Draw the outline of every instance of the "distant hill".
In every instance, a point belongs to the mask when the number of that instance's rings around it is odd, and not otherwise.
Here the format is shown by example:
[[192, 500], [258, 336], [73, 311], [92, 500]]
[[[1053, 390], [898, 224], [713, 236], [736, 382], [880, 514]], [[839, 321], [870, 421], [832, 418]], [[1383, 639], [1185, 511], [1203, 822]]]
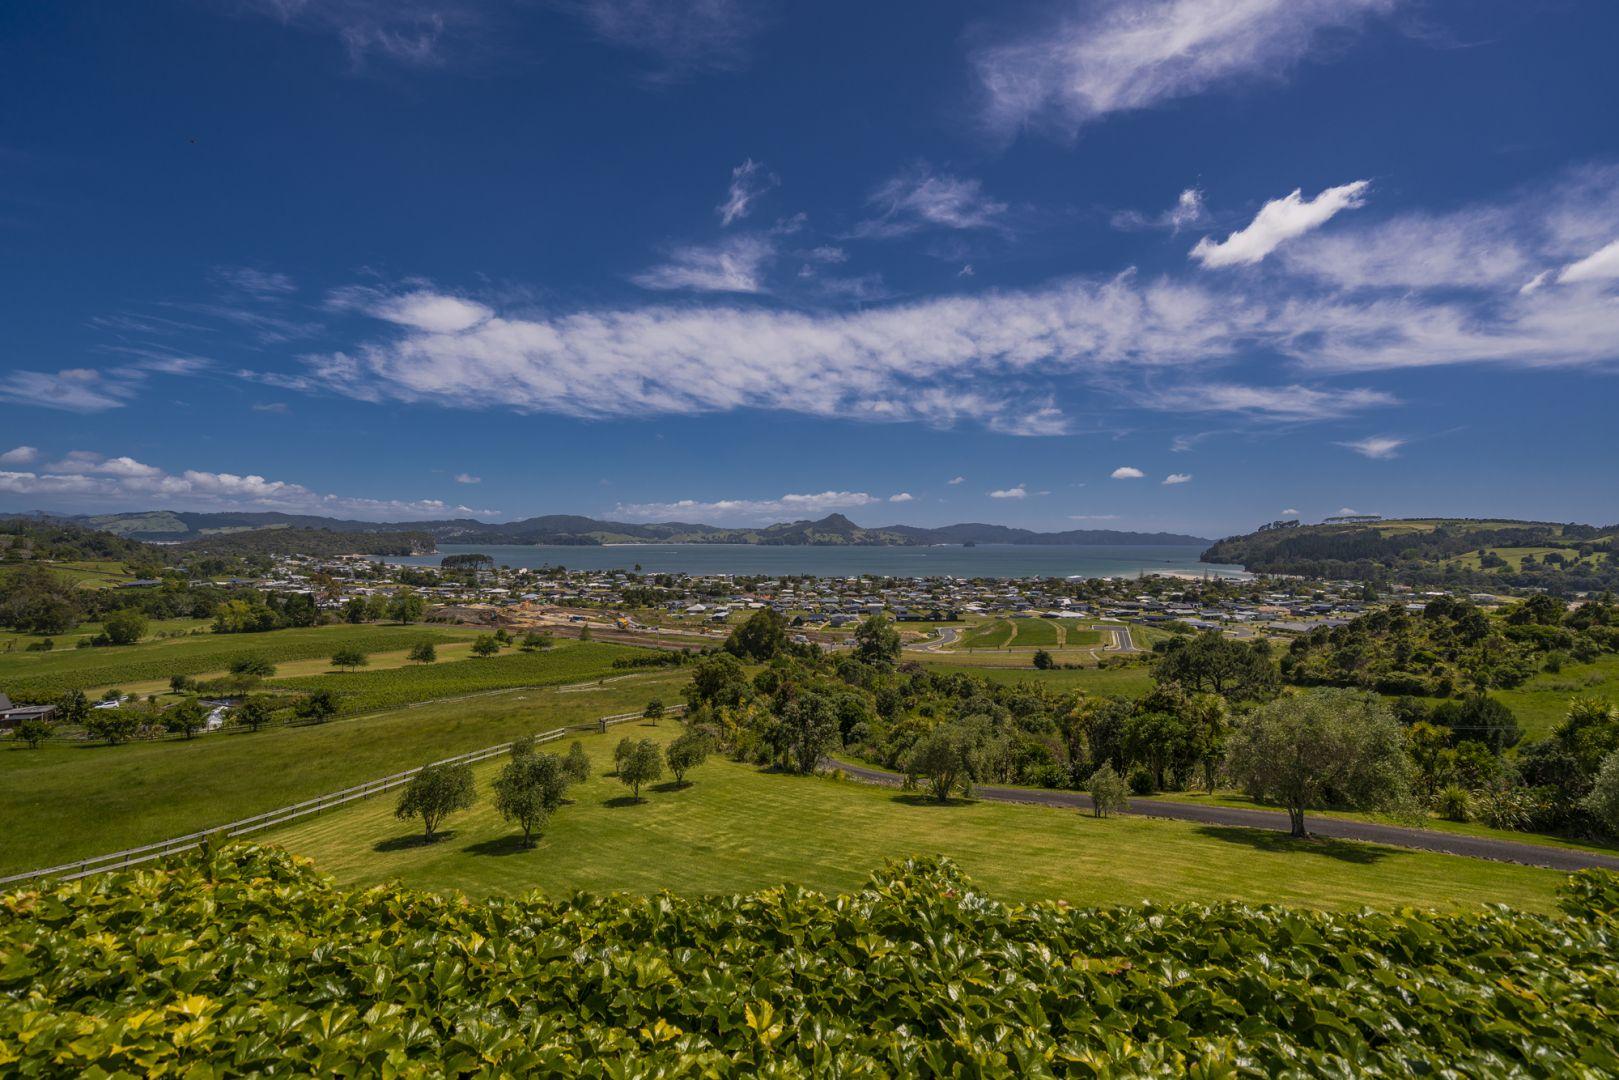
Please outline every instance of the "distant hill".
[[283, 530], [378, 534], [419, 532], [439, 543], [598, 545], [612, 543], [731, 543], [777, 545], [932, 545], [937, 544], [1202, 545], [1206, 538], [1174, 533], [1144, 533], [1109, 530], [1076, 530], [1048, 533], [996, 525], [969, 523], [933, 528], [899, 525], [865, 528], [836, 513], [821, 519], [787, 522], [754, 528], [731, 528], [684, 522], [638, 523], [619, 522], [572, 515], [547, 515], [506, 523], [487, 523], [465, 518], [413, 522], [381, 523], [275, 513], [202, 513], [154, 511], [79, 517], [74, 522], [138, 541], [190, 542], [212, 537]]
[[1275, 522], [1251, 533], [1219, 540], [1200, 556], [1204, 562], [1237, 563], [1251, 571], [1367, 581], [1395, 581], [1415, 585], [1444, 585], [1487, 589], [1491, 587], [1540, 588], [1559, 593], [1619, 588], [1619, 526], [1484, 519], [1399, 519], [1368, 522], [1303, 525], [1296, 522]]
[[293, 555], [330, 556], [350, 554], [361, 555], [406, 555], [429, 554], [437, 550], [434, 538], [426, 532], [368, 532], [289, 527], [220, 532], [179, 543], [174, 549], [219, 555]]

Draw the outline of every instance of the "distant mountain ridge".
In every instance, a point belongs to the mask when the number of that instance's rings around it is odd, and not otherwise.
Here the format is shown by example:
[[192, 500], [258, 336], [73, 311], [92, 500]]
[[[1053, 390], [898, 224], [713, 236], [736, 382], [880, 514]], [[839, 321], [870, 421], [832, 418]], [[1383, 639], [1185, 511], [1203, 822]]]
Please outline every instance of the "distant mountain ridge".
[[259, 530], [324, 530], [336, 533], [368, 533], [406, 532], [427, 535], [439, 543], [596, 545], [615, 543], [720, 543], [834, 546], [921, 546], [941, 544], [1041, 544], [1083, 546], [1130, 545], [1204, 545], [1206, 538], [1177, 533], [1106, 530], [1073, 530], [1046, 533], [1000, 525], [964, 523], [934, 528], [900, 525], [865, 528], [836, 512], [818, 520], [783, 522], [755, 528], [732, 528], [685, 522], [632, 523], [609, 521], [574, 515], [546, 515], [505, 523], [487, 523], [468, 518], [388, 523], [277, 513], [200, 513], [160, 510], [147, 512], [80, 516], [68, 520], [130, 539], [161, 542], [183, 542]]

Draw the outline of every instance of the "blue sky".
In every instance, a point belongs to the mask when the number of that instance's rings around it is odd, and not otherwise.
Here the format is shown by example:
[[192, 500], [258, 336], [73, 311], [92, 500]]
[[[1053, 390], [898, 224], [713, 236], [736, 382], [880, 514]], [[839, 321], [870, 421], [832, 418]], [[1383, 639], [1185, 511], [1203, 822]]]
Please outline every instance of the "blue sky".
[[552, 513], [751, 524], [842, 511], [863, 524], [993, 521], [1037, 527], [1238, 532], [1293, 511], [1308, 521], [1341, 511], [1619, 521], [1614, 418], [1619, 398], [1619, 64], [1619, 6], [1597, 0], [1181, 0], [807, 5], [716, 0], [564, 0], [507, 4], [433, 0], [156, 0], [134, 4], [8, 5], [0, 15], [0, 296], [0, 510], [269, 509], [383, 519]]

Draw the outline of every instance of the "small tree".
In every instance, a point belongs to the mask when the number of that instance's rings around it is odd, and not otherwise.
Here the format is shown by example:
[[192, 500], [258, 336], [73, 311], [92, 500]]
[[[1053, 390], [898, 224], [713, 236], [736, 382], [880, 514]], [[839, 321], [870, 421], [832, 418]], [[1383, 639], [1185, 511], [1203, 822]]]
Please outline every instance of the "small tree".
[[870, 616], [861, 622], [854, 634], [856, 644], [853, 655], [862, 662], [885, 668], [893, 667], [900, 658], [902, 646], [901, 638], [892, 621], [881, 614]]
[[195, 685], [195, 681], [191, 676], [184, 674], [174, 674], [169, 681], [170, 693], [181, 694], [190, 692]]
[[103, 630], [108, 642], [114, 645], [125, 645], [137, 643], [146, 633], [149, 625], [148, 617], [139, 610], [126, 608], [108, 614], [103, 621]]
[[16, 735], [32, 749], [38, 749], [51, 734], [54, 726], [51, 721], [40, 717], [31, 717], [21, 722], [16, 729]]
[[592, 640], [592, 631], [589, 623], [581, 623], [578, 640], [583, 641], [588, 641]]
[[116, 745], [129, 740], [139, 729], [141, 720], [139, 715], [132, 710], [123, 708], [94, 709], [85, 722], [86, 729], [92, 736], [103, 740], [109, 745]]
[[207, 721], [207, 709], [195, 698], [188, 699], [170, 707], [163, 712], [162, 721], [164, 728], [171, 733], [182, 733], [187, 740], [193, 738], [196, 732], [204, 727]]
[[591, 764], [590, 759], [581, 742], [576, 739], [572, 744], [563, 762], [564, 769], [571, 783], [582, 783], [588, 780], [591, 774]]
[[1128, 792], [1126, 781], [1114, 771], [1110, 764], [1105, 764], [1091, 775], [1087, 782], [1087, 788], [1091, 797], [1095, 816], [1104, 818], [1113, 812], [1126, 810], [1128, 806], [1127, 797]]
[[615, 772], [621, 768], [636, 746], [635, 740], [625, 735], [615, 747], [613, 757]]
[[1609, 834], [1619, 836], [1619, 750], [1614, 750], [1603, 759], [1593, 787], [1580, 804]]
[[936, 726], [916, 743], [905, 763], [906, 775], [926, 778], [933, 797], [941, 803], [948, 801], [952, 793], [959, 788], [964, 796], [970, 796], [972, 784], [972, 744], [966, 733], [956, 730], [952, 724], [947, 723]]
[[331, 662], [334, 667], [351, 671], [368, 664], [368, 656], [356, 648], [346, 647], [340, 649], [332, 655]]
[[1044, 649], [1038, 649], [1035, 653], [1033, 659], [1033, 666], [1038, 670], [1048, 670], [1052, 669], [1056, 666], [1056, 662], [1051, 653]]
[[439, 764], [422, 767], [403, 790], [396, 806], [395, 815], [400, 821], [419, 816], [423, 822], [425, 839], [431, 840], [437, 828], [448, 814], [470, 808], [474, 801], [474, 782], [472, 768], [466, 764]]
[[436, 662], [437, 657], [435, 644], [431, 641], [423, 641], [412, 647], [407, 656], [408, 661], [424, 664], [431, 664]]
[[531, 631], [525, 634], [521, 640], [520, 647], [523, 651], [529, 651], [544, 650], [550, 648], [554, 642], [553, 636], [547, 632]]
[[389, 603], [389, 612], [394, 621], [404, 624], [410, 624], [420, 619], [426, 608], [426, 601], [412, 589], [406, 587], [399, 590], [394, 594]]
[[262, 698], [251, 697], [243, 700], [232, 710], [231, 714], [236, 723], [256, 732], [269, 721], [271, 713], [269, 703]]
[[618, 774], [620, 781], [630, 788], [634, 797], [638, 800], [641, 787], [660, 778], [662, 774], [662, 756], [655, 744], [649, 740], [641, 740], [634, 745], [619, 767]]
[[651, 721], [655, 724], [665, 713], [665, 707], [661, 699], [654, 698], [648, 702], [643, 712], [643, 717]]
[[516, 756], [504, 767], [493, 783], [494, 805], [504, 820], [516, 822], [523, 828], [523, 846], [533, 846], [533, 836], [542, 828], [549, 817], [561, 804], [569, 781], [562, 759], [552, 754], [536, 754], [531, 745], [528, 754]]
[[303, 720], [315, 723], [323, 723], [337, 712], [337, 702], [331, 691], [319, 690], [310, 693], [294, 707], [295, 716]]
[[826, 695], [811, 692], [800, 695], [786, 707], [778, 727], [778, 759], [799, 773], [808, 774], [815, 771], [824, 755], [839, 743], [841, 735], [836, 709]]
[[82, 690], [75, 689], [66, 693], [58, 699], [55, 719], [59, 722], [67, 724], [82, 725], [91, 712], [90, 704]]
[[276, 673], [276, 666], [263, 656], [256, 654], [249, 654], [237, 658], [231, 662], [229, 669], [232, 674], [242, 676], [251, 676], [265, 678], [273, 677]]
[[1345, 690], [1315, 690], [1279, 699], [1257, 709], [1230, 736], [1227, 763], [1229, 771], [1249, 795], [1286, 806], [1293, 837], [1306, 837], [1304, 811], [1326, 805], [1329, 800], [1360, 809], [1390, 809], [1409, 802], [1416, 769], [1406, 752], [1404, 732], [1388, 707], [1373, 696]]
[[480, 658], [486, 658], [494, 655], [499, 652], [500, 644], [493, 635], [481, 634], [475, 639], [471, 651]]
[[671, 742], [665, 750], [665, 757], [670, 770], [678, 783], [685, 784], [685, 773], [705, 763], [710, 751], [710, 743], [707, 735], [699, 731], [687, 731]]
[[533, 756], [537, 750], [536, 738], [531, 734], [516, 737], [510, 744], [509, 753], [513, 760]]

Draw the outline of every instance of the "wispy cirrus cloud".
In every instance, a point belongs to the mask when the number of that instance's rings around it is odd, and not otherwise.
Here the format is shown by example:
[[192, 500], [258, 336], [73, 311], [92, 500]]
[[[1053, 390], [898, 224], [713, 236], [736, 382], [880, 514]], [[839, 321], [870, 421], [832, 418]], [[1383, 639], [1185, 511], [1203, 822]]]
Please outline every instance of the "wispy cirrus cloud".
[[869, 506], [885, 501], [866, 492], [829, 490], [817, 493], [787, 494], [775, 498], [702, 500], [688, 499], [666, 502], [620, 503], [612, 512], [615, 517], [633, 521], [684, 521], [688, 523], [766, 522], [817, 517], [833, 512]]
[[1397, 457], [1400, 449], [1407, 444], [1408, 440], [1400, 437], [1384, 435], [1375, 435], [1356, 440], [1341, 442], [1337, 444], [1363, 456], [1375, 460], [1385, 460]]
[[135, 399], [153, 374], [174, 375], [193, 374], [209, 366], [209, 361], [193, 357], [150, 355], [131, 363], [108, 368], [73, 368], [50, 372], [16, 370], [0, 374], [0, 401], [70, 412], [95, 413], [123, 407]]
[[723, 228], [748, 216], [754, 204], [764, 193], [778, 184], [779, 180], [760, 163], [748, 158], [733, 169], [725, 201], [715, 208]]
[[992, 130], [1007, 132], [1034, 125], [1070, 134], [1081, 126], [1115, 113], [1151, 108], [1170, 101], [1244, 83], [1278, 80], [1325, 42], [1329, 34], [1356, 30], [1369, 18], [1395, 9], [1394, 0], [1108, 0], [1084, 7], [1081, 17], [1061, 17], [1032, 29], [1026, 35], [980, 48], [972, 59], [984, 98], [984, 119]]
[[982, 181], [939, 172], [923, 162], [890, 178], [873, 191], [868, 201], [877, 214], [857, 224], [851, 234], [858, 237], [890, 238], [908, 235], [930, 228], [957, 230], [984, 230], [1002, 227], [1008, 208], [1007, 204], [989, 197], [983, 190]]
[[458, 36], [470, 36], [484, 27], [489, 9], [459, 0], [228, 0], [218, 5], [227, 11], [251, 13], [269, 17], [287, 27], [334, 37], [344, 48], [352, 65], [358, 68], [375, 58], [415, 67], [434, 67], [445, 63], [448, 44]]
[[1193, 477], [1191, 473], [1177, 473], [1169, 473], [1161, 482], [1162, 485], [1170, 486], [1186, 484], [1192, 481]]
[[1203, 194], [1198, 188], [1186, 188], [1180, 193], [1174, 205], [1158, 214], [1149, 216], [1133, 210], [1120, 211], [1112, 215], [1111, 222], [1114, 227], [1124, 230], [1163, 229], [1175, 233], [1207, 223], [1210, 218]]
[[669, 82], [707, 71], [735, 71], [748, 65], [754, 40], [770, 19], [774, 4], [751, 0], [561, 0], [561, 6], [576, 13], [592, 32], [613, 45], [647, 55], [655, 64], [647, 77], [654, 82]]
[[766, 237], [747, 235], [732, 237], [715, 245], [689, 245], [674, 248], [665, 262], [632, 276], [631, 280], [642, 288], [661, 291], [684, 290], [704, 292], [765, 293], [764, 271], [777, 255], [774, 243]]
[[1247, 227], [1232, 233], [1223, 241], [1215, 241], [1205, 235], [1191, 251], [1190, 256], [1207, 268], [1212, 269], [1256, 264], [1285, 242], [1319, 227], [1343, 210], [1363, 206], [1370, 181], [1361, 180], [1326, 189], [1311, 199], [1303, 199], [1302, 189], [1296, 189], [1287, 196], [1267, 202]]
[[498, 511], [447, 504], [437, 499], [390, 500], [319, 493], [301, 484], [256, 475], [189, 469], [173, 473], [127, 456], [109, 456], [76, 449], [37, 470], [0, 470], [0, 495], [24, 496], [66, 506], [150, 508], [157, 503], [176, 509], [205, 510], [253, 509], [300, 513], [337, 514], [369, 520], [418, 520], [454, 515], [488, 518], [500, 516]]

